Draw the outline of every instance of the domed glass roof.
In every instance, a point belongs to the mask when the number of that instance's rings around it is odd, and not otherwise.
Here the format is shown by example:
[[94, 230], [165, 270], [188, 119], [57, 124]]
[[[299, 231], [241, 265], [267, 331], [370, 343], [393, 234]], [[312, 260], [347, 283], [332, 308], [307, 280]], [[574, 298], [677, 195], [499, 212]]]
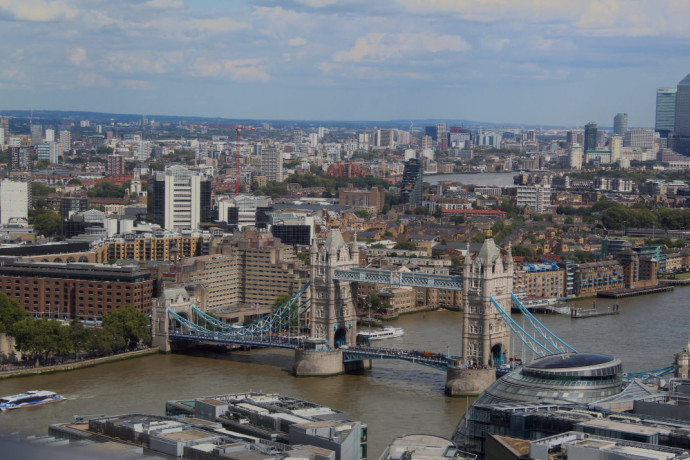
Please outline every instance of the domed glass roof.
[[603, 354], [581, 353], [574, 353], [572, 354], [564, 354], [545, 356], [530, 363], [525, 367], [536, 369], [563, 369], [568, 368], [592, 366], [611, 362], [616, 358]]

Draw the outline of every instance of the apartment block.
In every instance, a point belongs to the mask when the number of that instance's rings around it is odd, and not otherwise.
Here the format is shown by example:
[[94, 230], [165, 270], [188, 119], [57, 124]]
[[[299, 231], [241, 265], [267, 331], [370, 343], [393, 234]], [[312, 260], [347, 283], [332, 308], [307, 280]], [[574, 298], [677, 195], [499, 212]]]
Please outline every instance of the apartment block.
[[514, 270], [513, 279], [513, 291], [517, 293], [523, 293], [530, 297], [560, 298], [565, 296], [565, 270], [554, 263], [543, 264], [530, 264], [516, 265]]

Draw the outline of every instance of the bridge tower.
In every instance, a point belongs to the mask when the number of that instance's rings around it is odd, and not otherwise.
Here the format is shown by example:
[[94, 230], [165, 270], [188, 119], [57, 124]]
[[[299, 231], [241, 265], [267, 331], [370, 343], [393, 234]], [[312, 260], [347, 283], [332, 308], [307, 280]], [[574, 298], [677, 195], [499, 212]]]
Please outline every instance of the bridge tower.
[[504, 263], [499, 250], [491, 236], [485, 239], [478, 255], [474, 260], [467, 254], [463, 267], [463, 329], [462, 333], [463, 341], [462, 347], [464, 363], [486, 366], [503, 364], [509, 356], [510, 330], [503, 321], [490, 300], [491, 295], [506, 309], [510, 308], [513, 282], [513, 262], [510, 246]]
[[324, 244], [319, 247], [314, 240], [311, 249], [311, 301], [310, 316], [311, 338], [316, 339], [323, 339], [332, 349], [345, 345], [352, 346], [356, 344], [356, 312], [353, 300], [352, 284], [348, 282], [340, 282], [333, 279], [336, 268], [345, 270], [359, 266], [359, 250], [355, 241], [351, 247], [347, 245], [338, 229], [332, 229], [329, 234]]

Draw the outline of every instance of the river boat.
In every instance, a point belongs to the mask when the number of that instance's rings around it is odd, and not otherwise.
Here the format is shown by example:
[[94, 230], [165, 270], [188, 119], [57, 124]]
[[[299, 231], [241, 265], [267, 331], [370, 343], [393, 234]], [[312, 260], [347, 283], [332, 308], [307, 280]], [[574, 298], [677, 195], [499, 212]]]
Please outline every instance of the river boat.
[[15, 395], [7, 396], [0, 398], [0, 411], [16, 409], [24, 407], [40, 405], [64, 400], [64, 397], [53, 392], [40, 390], [35, 390]]
[[373, 330], [366, 330], [358, 332], [358, 337], [367, 340], [371, 341], [387, 339], [395, 338], [400, 337], [404, 335], [404, 329], [391, 326], [385, 326], [379, 329]]

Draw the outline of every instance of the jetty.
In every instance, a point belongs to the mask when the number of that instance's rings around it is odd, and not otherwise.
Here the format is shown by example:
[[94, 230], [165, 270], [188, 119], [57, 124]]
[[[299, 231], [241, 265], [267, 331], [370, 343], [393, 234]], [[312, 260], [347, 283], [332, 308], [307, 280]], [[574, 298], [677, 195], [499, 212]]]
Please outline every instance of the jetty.
[[612, 315], [616, 315], [620, 313], [619, 306], [618, 304], [613, 304], [606, 308], [597, 308], [594, 306], [591, 308], [571, 308], [570, 310], [571, 318], [575, 319], [584, 318]]
[[621, 298], [650, 294], [673, 291], [674, 287], [672, 286], [657, 286], [655, 287], [623, 290], [617, 291], [598, 291], [597, 294], [598, 297], [618, 299]]

